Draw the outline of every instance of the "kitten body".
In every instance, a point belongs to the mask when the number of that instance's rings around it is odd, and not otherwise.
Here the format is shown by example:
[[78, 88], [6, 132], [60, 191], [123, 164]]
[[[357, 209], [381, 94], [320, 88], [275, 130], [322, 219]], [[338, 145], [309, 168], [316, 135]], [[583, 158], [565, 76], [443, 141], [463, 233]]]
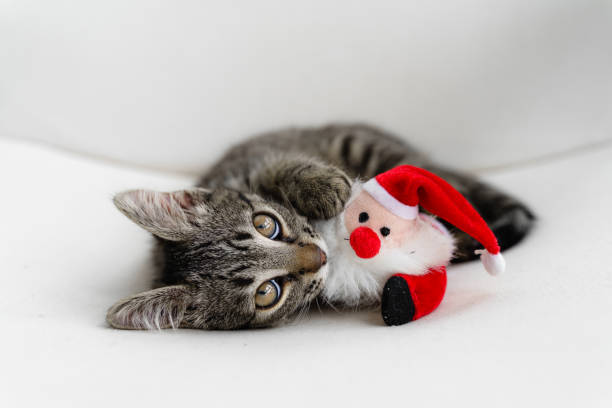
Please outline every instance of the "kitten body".
[[[469, 200], [491, 227], [503, 250], [514, 245], [526, 235], [533, 223], [531, 212], [516, 199], [468, 175], [438, 166], [405, 142], [379, 129], [364, 125], [332, 125], [320, 128], [287, 129], [257, 136], [232, 148], [205, 173], [195, 188], [169, 193], [139, 190], [120, 193], [115, 198], [115, 204], [129, 218], [155, 236], [156, 258], [160, 274], [159, 287], [121, 300], [110, 309], [107, 318], [111, 325], [119, 328], [182, 327], [221, 329], [268, 326], [283, 322], [301, 312], [327, 287], [322, 297], [330, 303], [351, 306], [378, 303], [382, 277], [352, 281], [333, 269], [345, 244], [331, 234], [329, 227], [333, 222], [313, 224], [339, 215], [350, 198], [354, 180], [365, 180], [401, 164], [410, 164], [425, 168], [447, 180]], [[479, 244], [469, 236], [447, 225], [455, 240], [455, 263], [472, 259]], [[260, 288], [272, 281], [281, 293], [274, 305], [263, 309], [255, 304]], [[263, 215], [277, 224], [279, 233], [271, 239], [261, 235], [254, 220]], [[332, 277], [325, 282], [331, 265]]]

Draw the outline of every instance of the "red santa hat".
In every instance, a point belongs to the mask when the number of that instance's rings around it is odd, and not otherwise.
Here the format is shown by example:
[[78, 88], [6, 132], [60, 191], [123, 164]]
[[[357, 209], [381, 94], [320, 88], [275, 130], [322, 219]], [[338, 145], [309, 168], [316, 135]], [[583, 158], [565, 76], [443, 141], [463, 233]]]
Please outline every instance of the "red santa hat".
[[475, 239], [483, 245], [485, 249], [475, 251], [481, 255], [481, 260], [485, 268], [492, 276], [504, 272], [505, 264], [496, 237], [479, 214], [459, 192], [443, 179], [428, 171], [414, 166], [404, 165], [393, 168], [364, 183], [363, 188], [388, 210], [399, 217], [410, 220], [417, 218], [419, 211], [419, 205], [431, 213], [449, 222]]

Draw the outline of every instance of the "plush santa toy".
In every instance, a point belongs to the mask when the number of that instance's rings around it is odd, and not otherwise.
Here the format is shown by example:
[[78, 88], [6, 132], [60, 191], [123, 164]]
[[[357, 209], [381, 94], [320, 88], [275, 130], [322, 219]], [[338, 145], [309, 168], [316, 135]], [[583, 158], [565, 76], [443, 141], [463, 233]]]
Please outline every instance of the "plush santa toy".
[[396, 167], [364, 183], [355, 182], [351, 196], [343, 212], [334, 219], [320, 222], [318, 228], [323, 234], [329, 247], [330, 272], [322, 295], [329, 303], [355, 307], [381, 303], [383, 320], [388, 325], [403, 324], [431, 313], [440, 303], [446, 290], [446, 267], [452, 257], [454, 249], [453, 238], [444, 226], [432, 216], [419, 212], [419, 205], [430, 213], [447, 221], [479, 241], [486, 248], [478, 251], [485, 268], [490, 274], [495, 275], [502, 272], [506, 266], [496, 238], [483, 219], [461, 194], [441, 178], [423, 169], [408, 165]]

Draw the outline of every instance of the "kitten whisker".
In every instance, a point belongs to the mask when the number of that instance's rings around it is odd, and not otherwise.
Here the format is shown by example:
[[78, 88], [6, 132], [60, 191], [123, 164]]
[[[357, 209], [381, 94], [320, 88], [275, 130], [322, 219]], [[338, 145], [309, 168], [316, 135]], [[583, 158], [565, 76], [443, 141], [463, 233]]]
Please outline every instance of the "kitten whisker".
[[319, 296], [318, 295], [315, 299], [315, 304], [316, 304], [319, 311], [320, 314], [322, 312], [318, 301]]
[[339, 313], [339, 311], [336, 307], [335, 308], [333, 304], [326, 299], [325, 298], [323, 299], [327, 304], [327, 305], [336, 312]]

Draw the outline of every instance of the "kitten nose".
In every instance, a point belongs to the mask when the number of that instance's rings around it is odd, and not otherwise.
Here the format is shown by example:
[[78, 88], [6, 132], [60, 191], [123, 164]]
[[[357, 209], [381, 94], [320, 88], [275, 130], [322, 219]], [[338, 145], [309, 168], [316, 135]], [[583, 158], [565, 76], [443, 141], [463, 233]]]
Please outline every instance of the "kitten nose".
[[300, 273], [309, 272], [314, 272], [318, 271], [321, 267], [327, 263], [327, 254], [316, 245], [312, 244], [308, 244], [299, 247], [296, 252], [296, 261], [298, 269]]
[[319, 252], [321, 261], [321, 265], [325, 265], [327, 262], [327, 256], [325, 252], [319, 248]]

